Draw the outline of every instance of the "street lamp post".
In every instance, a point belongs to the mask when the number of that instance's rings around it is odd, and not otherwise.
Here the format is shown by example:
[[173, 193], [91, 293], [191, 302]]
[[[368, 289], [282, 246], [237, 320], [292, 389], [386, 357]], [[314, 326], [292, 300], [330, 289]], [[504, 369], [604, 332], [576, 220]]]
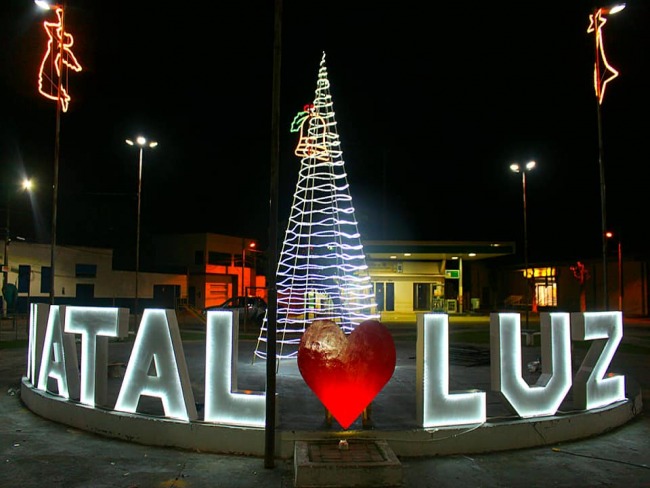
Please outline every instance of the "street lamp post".
[[249, 274], [248, 287], [246, 285], [245, 275], [246, 261], [246, 250], [253, 253], [258, 251], [255, 250], [257, 244], [254, 240], [245, 245], [245, 241], [246, 240], [242, 239], [242, 252], [241, 275], [241, 292], [240, 297], [244, 304], [245, 309], [244, 314], [244, 332], [247, 332], [248, 321], [249, 317], [248, 300], [247, 298], [248, 294], [246, 290], [250, 288], [252, 273], [252, 268]]
[[607, 20], [606, 15], [618, 13], [626, 7], [624, 3], [607, 8], [596, 8], [589, 16], [589, 22], [588, 33], [594, 33], [595, 43], [594, 86], [597, 104], [597, 120], [598, 154], [600, 186], [601, 228], [603, 280], [603, 309], [608, 310], [608, 283], [607, 260], [607, 250], [606, 193], [602, 131], [602, 121], [601, 108], [607, 84], [620, 74], [608, 63], [605, 53], [602, 29]]
[[[623, 294], [622, 271], [622, 247], [620, 235], [617, 240], [617, 256], [618, 264], [617, 268], [618, 272], [618, 310], [622, 312], [623, 310]], [[608, 240], [614, 237], [614, 233], [608, 230], [605, 235]]]
[[[54, 304], [55, 292], [55, 255], [57, 235], [57, 214], [60, 138], [61, 112], [66, 112], [69, 106], [70, 96], [63, 82], [64, 74], [64, 66], [75, 71], [81, 71], [82, 67], [76, 59], [71, 49], [74, 42], [73, 38], [65, 29], [65, 10], [63, 1], [59, 4], [51, 4], [46, 0], [34, 0], [35, 4], [40, 8], [47, 10], [54, 10], [59, 22], [45, 22], [44, 26], [49, 37], [48, 46], [39, 71], [39, 92], [48, 99], [56, 100], [55, 147], [54, 152], [51, 233], [50, 282], [50, 289], [49, 296], [50, 304]], [[48, 60], [52, 60], [52, 64], [56, 63], [55, 67], [57, 79], [56, 84], [56, 93], [52, 94], [53, 83], [50, 76], [46, 76], [45, 71]]]
[[51, 5], [45, 1], [35, 0], [36, 5], [44, 9], [52, 9], [60, 11], [60, 21], [59, 52], [57, 58], [57, 71], [58, 75], [56, 101], [55, 142], [54, 154], [52, 194], [51, 240], [50, 253], [50, 287], [49, 300], [51, 305], [54, 305], [55, 289], [55, 255], [57, 231], [57, 213], [58, 191], [59, 158], [60, 148], [60, 133], [62, 102], [62, 88], [65, 29], [64, 18], [65, 20], [65, 10], [63, 5]]
[[[3, 304], [2, 311], [3, 317], [6, 317], [8, 312], [8, 303], [5, 295], [8, 283], [9, 265], [8, 253], [9, 249], [9, 244], [11, 240], [10, 225], [11, 201], [12, 191], [10, 186], [6, 192], [6, 213], [5, 234], [4, 243], [3, 266], [3, 272], [2, 293], [4, 302]], [[32, 187], [32, 181], [28, 178], [24, 178], [21, 184], [22, 190], [29, 192]]]
[[50, 270], [51, 274], [50, 293], [50, 304], [53, 305], [55, 296], [55, 259], [57, 236], [57, 217], [58, 195], [58, 187], [60, 148], [60, 132], [62, 104], [61, 92], [62, 88], [63, 52], [65, 34], [64, 19], [64, 10], [61, 5], [61, 38], [58, 62], [58, 71], [59, 75], [58, 80], [56, 112], [55, 133], [54, 167], [53, 172], [52, 210], [51, 225], [51, 243]]
[[137, 201], [137, 218], [136, 241], [135, 284], [134, 307], [135, 324], [134, 327], [137, 331], [138, 323], [138, 296], [139, 266], [140, 244], [140, 227], [141, 205], [142, 167], [143, 169], [143, 153], [145, 148], [154, 148], [159, 144], [154, 141], [147, 142], [146, 138], [142, 136], [138, 136], [135, 140], [127, 139], [124, 141], [131, 146], [139, 146], [138, 180]]
[[[242, 253], [242, 262], [241, 283], [242, 281], [241, 288], [241, 296], [246, 296], [245, 276], [246, 258], [246, 254], [247, 248], [251, 252], [256, 252], [256, 247], [257, 243], [255, 241], [251, 241], [248, 245], [243, 246]], [[250, 286], [250, 279], [249, 281], [249, 288]]]
[[622, 250], [621, 241], [619, 237], [617, 248], [618, 264], [618, 289], [619, 293], [618, 295], [619, 307], [619, 311], [623, 312], [623, 285], [622, 278], [623, 280], [622, 267]]
[[530, 161], [523, 166], [517, 163], [510, 164], [510, 170], [516, 173], [521, 173], [523, 197], [523, 212], [524, 234], [524, 254], [525, 276], [525, 325], [528, 329], [529, 321], [529, 311], [528, 307], [530, 298], [529, 287], [528, 246], [527, 218], [526, 179], [526, 173], [530, 172], [536, 165], [536, 161]]
[[280, 150], [279, 140], [280, 128], [280, 94], [282, 38], [282, 20], [283, 0], [274, 0], [274, 35], [272, 81], [271, 134], [269, 220], [268, 279], [267, 340], [266, 378], [265, 434], [264, 453], [264, 468], [269, 469], [274, 467], [276, 416], [276, 399], [277, 323], [277, 296], [276, 275], [277, 255], [279, 172]]

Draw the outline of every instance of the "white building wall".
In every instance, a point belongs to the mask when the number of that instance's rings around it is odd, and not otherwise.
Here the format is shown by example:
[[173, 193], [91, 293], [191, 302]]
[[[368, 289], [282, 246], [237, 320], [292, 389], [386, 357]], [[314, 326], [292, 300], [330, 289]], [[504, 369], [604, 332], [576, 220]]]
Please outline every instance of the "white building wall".
[[[112, 249], [66, 246], [57, 246], [55, 250], [55, 297], [75, 298], [77, 284], [94, 284], [94, 298], [132, 298], [135, 294], [135, 271], [114, 271], [112, 267], [113, 253]], [[9, 266], [8, 283], [18, 284], [19, 265], [29, 265], [31, 269], [29, 297], [49, 297], [49, 292], [41, 292], [42, 268], [51, 266], [51, 246], [47, 244], [40, 244], [12, 241], [8, 248]], [[187, 275], [139, 272], [138, 277], [138, 290], [140, 298], [153, 298], [154, 285], [179, 285], [181, 297], [187, 297]], [[76, 277], [76, 268], [78, 264], [96, 265], [96, 277]], [[2, 251], [4, 251], [4, 242], [2, 242]], [[25, 292], [19, 294], [25, 297]], [[4, 262], [4, 254], [1, 261]]]
[[[75, 297], [76, 283], [94, 283], [96, 296], [110, 297], [113, 252], [109, 249], [66, 246], [55, 246], [55, 296]], [[36, 297], [49, 296], [49, 292], [41, 292], [42, 268], [51, 266], [51, 246], [47, 244], [38, 244], [19, 241], [12, 241], [8, 247], [8, 254], [9, 268], [8, 283], [18, 284], [19, 265], [29, 265], [31, 269], [29, 296]], [[76, 278], [76, 264], [90, 264], [96, 266], [96, 276], [92, 278]]]

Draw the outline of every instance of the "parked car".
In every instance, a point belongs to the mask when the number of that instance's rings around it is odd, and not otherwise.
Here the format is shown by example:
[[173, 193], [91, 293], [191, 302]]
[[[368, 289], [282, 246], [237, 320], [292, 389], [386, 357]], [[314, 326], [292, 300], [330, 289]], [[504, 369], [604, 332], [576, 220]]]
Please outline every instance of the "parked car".
[[207, 317], [207, 312], [216, 310], [227, 311], [238, 311], [240, 323], [250, 323], [261, 324], [267, 310], [267, 304], [262, 298], [253, 296], [237, 296], [229, 299], [219, 305], [204, 308], [202, 312], [204, 317]]

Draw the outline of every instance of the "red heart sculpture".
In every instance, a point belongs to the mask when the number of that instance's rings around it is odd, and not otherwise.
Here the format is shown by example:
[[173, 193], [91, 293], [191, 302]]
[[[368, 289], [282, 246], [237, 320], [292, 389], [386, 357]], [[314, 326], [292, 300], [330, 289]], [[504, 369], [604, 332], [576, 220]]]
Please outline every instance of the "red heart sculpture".
[[375, 320], [364, 321], [346, 338], [345, 333], [333, 321], [317, 320], [310, 325], [302, 336], [297, 357], [297, 364], [303, 379], [342, 427], [346, 430], [372, 401], [390, 379], [395, 369], [396, 359], [395, 345], [391, 334], [383, 324]]

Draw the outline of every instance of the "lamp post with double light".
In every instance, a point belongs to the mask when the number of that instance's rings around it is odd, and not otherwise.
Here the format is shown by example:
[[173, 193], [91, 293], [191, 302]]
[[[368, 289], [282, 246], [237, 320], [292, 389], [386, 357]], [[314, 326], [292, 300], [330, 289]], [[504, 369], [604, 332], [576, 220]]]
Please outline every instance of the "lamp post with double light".
[[536, 165], [536, 161], [530, 161], [523, 165], [516, 163], [510, 165], [511, 171], [521, 174], [523, 197], [523, 208], [524, 242], [524, 255], [525, 277], [525, 325], [528, 329], [529, 321], [529, 308], [530, 294], [529, 290], [530, 286], [529, 279], [528, 254], [528, 243], [527, 220], [527, 202], [526, 179], [526, 174], [534, 169]]
[[154, 148], [159, 144], [154, 141], [148, 141], [144, 136], [139, 136], [134, 139], [135, 140], [127, 139], [125, 141], [128, 145], [139, 147], [138, 179], [137, 202], [136, 250], [135, 277], [134, 313], [135, 317], [135, 328], [137, 331], [138, 325], [138, 300], [139, 292], [138, 288], [139, 272], [140, 240], [141, 202], [142, 175], [143, 165], [143, 154], [145, 148]]
[[[2, 287], [3, 303], [2, 311], [3, 317], [7, 317], [8, 307], [8, 303], [5, 295], [8, 283], [9, 265], [8, 250], [9, 252], [9, 244], [11, 241], [10, 223], [11, 205], [11, 199], [14, 193], [12, 184], [6, 190], [6, 214], [5, 233], [4, 244], [3, 265], [2, 269], [3, 275]], [[30, 192], [33, 186], [32, 180], [28, 178], [24, 178], [21, 183], [21, 190], [25, 192]]]
[[607, 84], [618, 76], [619, 72], [610, 65], [606, 57], [602, 32], [604, 26], [607, 21], [607, 15], [616, 14], [625, 8], [625, 4], [619, 4], [609, 7], [596, 8], [589, 16], [589, 26], [586, 32], [594, 34], [595, 43], [594, 86], [597, 104], [598, 157], [599, 167], [601, 215], [602, 262], [603, 272], [603, 309], [608, 310], [608, 284], [607, 261], [607, 242], [606, 195], [603, 142], [602, 133], [602, 119], [601, 108]]

